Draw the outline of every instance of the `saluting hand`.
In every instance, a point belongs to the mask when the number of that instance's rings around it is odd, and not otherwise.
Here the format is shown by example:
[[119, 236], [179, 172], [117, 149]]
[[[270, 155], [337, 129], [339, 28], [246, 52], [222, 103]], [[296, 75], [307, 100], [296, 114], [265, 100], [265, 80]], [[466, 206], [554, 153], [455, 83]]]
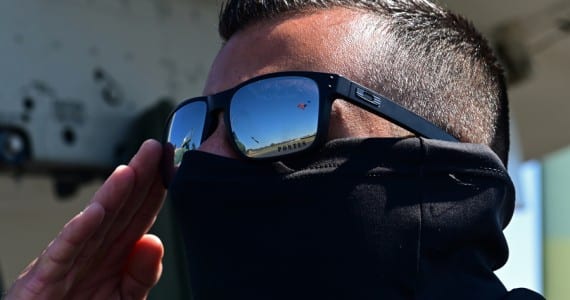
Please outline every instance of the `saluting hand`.
[[6, 296], [6, 300], [27, 299], [145, 299], [150, 289], [158, 282], [162, 269], [163, 245], [157, 237], [146, 234], [155, 220], [164, 200], [165, 192], [159, 174], [159, 165], [162, 148], [157, 141], [150, 140], [145, 142], [127, 166], [120, 166], [115, 170], [95, 194], [86, 208], [67, 223], [58, 235], [47, 247], [22, 273], [9, 290]]

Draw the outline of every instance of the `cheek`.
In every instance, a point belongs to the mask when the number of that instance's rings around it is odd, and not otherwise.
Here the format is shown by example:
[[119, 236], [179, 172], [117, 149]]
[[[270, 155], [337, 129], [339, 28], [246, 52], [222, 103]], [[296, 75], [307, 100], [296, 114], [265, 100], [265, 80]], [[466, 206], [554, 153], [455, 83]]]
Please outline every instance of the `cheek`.
[[376, 115], [359, 108], [343, 100], [336, 100], [332, 105], [328, 136], [328, 140], [351, 137], [357, 137], [361, 138], [370, 137], [388, 137], [392, 136], [391, 131], [391, 123]]

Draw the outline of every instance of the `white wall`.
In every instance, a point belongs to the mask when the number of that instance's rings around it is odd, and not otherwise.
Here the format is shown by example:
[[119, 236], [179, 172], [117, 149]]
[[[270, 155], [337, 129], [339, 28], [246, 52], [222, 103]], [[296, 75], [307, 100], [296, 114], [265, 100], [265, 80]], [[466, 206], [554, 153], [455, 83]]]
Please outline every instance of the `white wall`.
[[[32, 141], [37, 148], [34, 154], [36, 159], [74, 165], [79, 161], [91, 161], [95, 164], [109, 162], [115, 142], [129, 133], [126, 129], [127, 122], [118, 117], [129, 119], [164, 96], [179, 100], [200, 95], [207, 70], [220, 44], [217, 34], [218, 1], [198, 0], [189, 1], [177, 0], [57, 0], [47, 1], [25, 0], [1, 0], [0, 8], [0, 128], [10, 122], [34, 133]], [[0, 263], [5, 285], [13, 280], [32, 258], [36, 257], [67, 220], [82, 209], [100, 182], [96, 181], [83, 187], [75, 197], [62, 202], [54, 196], [51, 178], [29, 174], [16, 175], [0, 164]], [[101, 68], [113, 78], [121, 97], [121, 105], [110, 106], [103, 103], [98, 85], [93, 76], [95, 68]], [[24, 112], [23, 99], [37, 81], [50, 87], [56, 99], [40, 99], [41, 95], [35, 94], [37, 102], [32, 119], [25, 122], [20, 118]], [[67, 123], [56, 118], [53, 110], [57, 101], [79, 103], [84, 110], [81, 122]], [[63, 126], [75, 126], [79, 141], [73, 146], [66, 145], [60, 141], [60, 132]]]

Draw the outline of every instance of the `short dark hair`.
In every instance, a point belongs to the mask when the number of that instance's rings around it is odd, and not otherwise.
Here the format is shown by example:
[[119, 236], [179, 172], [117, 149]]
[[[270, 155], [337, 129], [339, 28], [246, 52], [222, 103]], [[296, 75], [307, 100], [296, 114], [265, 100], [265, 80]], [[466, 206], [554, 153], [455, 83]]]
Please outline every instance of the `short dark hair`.
[[342, 7], [359, 10], [374, 17], [368, 26], [374, 26], [374, 39], [365, 41], [372, 44], [370, 56], [360, 58], [362, 65], [369, 66], [362, 78], [352, 78], [365, 84], [429, 120], [465, 142], [485, 144], [491, 147], [506, 165], [508, 159], [509, 141], [509, 113], [505, 79], [503, 71], [487, 41], [465, 18], [427, 0], [227, 0], [220, 11], [219, 33], [226, 42], [237, 32], [253, 24], [291, 14], [300, 14], [335, 7]]

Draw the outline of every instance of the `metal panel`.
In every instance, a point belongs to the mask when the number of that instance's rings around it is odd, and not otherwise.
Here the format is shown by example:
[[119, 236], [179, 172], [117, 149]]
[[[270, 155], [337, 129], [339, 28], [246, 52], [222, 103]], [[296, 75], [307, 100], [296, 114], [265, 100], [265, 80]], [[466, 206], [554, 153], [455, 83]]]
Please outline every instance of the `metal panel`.
[[7, 0], [0, 2], [0, 48], [3, 54], [0, 59], [0, 128], [17, 128], [24, 133], [31, 157], [26, 167], [31, 170], [69, 168], [108, 169], [117, 163], [116, 155], [121, 149], [121, 142], [133, 132], [129, 126], [131, 121], [142, 109], [165, 97], [176, 101], [201, 93], [203, 82], [213, 56], [219, 46], [216, 30], [217, 3], [213, 1], [155, 1], [151, 0], [129, 1], [97, 0], [86, 1], [64, 0], [55, 1]]

